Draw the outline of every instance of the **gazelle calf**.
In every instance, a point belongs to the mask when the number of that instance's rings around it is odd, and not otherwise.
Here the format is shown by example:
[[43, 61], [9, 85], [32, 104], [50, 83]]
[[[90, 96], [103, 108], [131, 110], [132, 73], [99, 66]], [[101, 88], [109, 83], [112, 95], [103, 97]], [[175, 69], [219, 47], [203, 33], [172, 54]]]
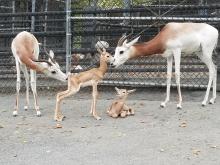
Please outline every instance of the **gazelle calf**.
[[117, 46], [115, 52], [114, 59], [111, 63], [112, 66], [117, 67], [124, 63], [129, 59], [133, 58], [137, 58], [141, 56], [149, 56], [155, 54], [161, 54], [162, 56], [167, 58], [167, 93], [165, 101], [161, 103], [161, 107], [165, 107], [170, 98], [170, 91], [172, 70], [173, 56], [175, 63], [175, 74], [179, 99], [177, 106], [177, 108], [182, 108], [182, 98], [180, 86], [180, 70], [181, 52], [188, 54], [192, 54], [193, 53], [197, 54], [200, 59], [206, 64], [209, 70], [209, 80], [205, 96], [202, 105], [206, 106], [211, 86], [213, 86], [213, 95], [210, 101], [211, 104], [214, 104], [216, 97], [216, 86], [217, 74], [216, 67], [212, 60], [212, 54], [217, 44], [218, 38], [218, 30], [210, 25], [203, 23], [168, 23], [153, 39], [147, 42], [135, 44], [139, 40], [139, 36], [127, 44], [126, 35], [120, 38]]
[[132, 108], [125, 104], [125, 102], [129, 94], [134, 92], [137, 90], [133, 89], [134, 90], [118, 89], [116, 86], [115, 89], [116, 90], [118, 95], [117, 95], [118, 97], [111, 105], [109, 109], [107, 110], [107, 114], [111, 117], [116, 118], [120, 116], [121, 117], [125, 117], [129, 115], [134, 115], [134, 110]]
[[16, 90], [17, 92], [15, 109], [13, 112], [14, 117], [18, 114], [19, 100], [20, 83], [21, 81], [20, 71], [21, 69], [24, 74], [24, 75], [26, 83], [26, 104], [24, 107], [25, 110], [27, 110], [29, 105], [29, 76], [27, 68], [31, 69], [30, 70], [30, 76], [31, 80], [30, 80], [32, 92], [33, 92], [34, 98], [35, 109], [38, 117], [42, 114], [40, 113], [37, 99], [36, 80], [36, 71], [39, 72], [43, 73], [49, 77], [51, 77], [65, 82], [67, 78], [66, 74], [63, 73], [60, 69], [59, 65], [54, 59], [54, 54], [51, 50], [49, 54], [47, 54], [49, 59], [47, 60], [38, 60], [39, 52], [39, 43], [35, 36], [28, 32], [24, 31], [19, 33], [18, 32], [17, 36], [13, 39], [11, 46], [11, 49], [16, 62], [17, 80]]
[[90, 112], [94, 117], [94, 118], [98, 120], [101, 119], [97, 114], [96, 111], [96, 105], [98, 93], [97, 88], [98, 83], [103, 79], [105, 74], [107, 71], [107, 64], [113, 58], [104, 48], [102, 52], [99, 48], [98, 50], [100, 54], [100, 65], [98, 68], [94, 68], [84, 72], [80, 72], [79, 74], [72, 74], [68, 76], [68, 89], [65, 91], [58, 93], [56, 99], [56, 107], [55, 111], [54, 120], [58, 121], [62, 121], [63, 117], [64, 117], [61, 112], [60, 109], [60, 104], [63, 99], [78, 92], [79, 91], [81, 87], [92, 86], [92, 95], [93, 99]]

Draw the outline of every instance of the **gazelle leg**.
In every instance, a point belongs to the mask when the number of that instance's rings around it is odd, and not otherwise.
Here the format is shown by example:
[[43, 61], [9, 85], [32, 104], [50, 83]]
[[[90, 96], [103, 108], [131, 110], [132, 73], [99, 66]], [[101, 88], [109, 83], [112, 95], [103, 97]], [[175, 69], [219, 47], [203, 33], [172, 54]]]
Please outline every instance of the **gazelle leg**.
[[21, 70], [23, 71], [26, 83], [26, 105], [24, 106], [24, 110], [27, 110], [29, 105], [29, 75], [27, 69], [28, 68], [24, 65], [21, 65]]
[[128, 115], [134, 115], [134, 109], [130, 107], [125, 104], [124, 103], [123, 109], [128, 111]]
[[177, 108], [180, 109], [182, 108], [182, 98], [180, 84], [180, 66], [181, 54], [181, 50], [179, 49], [176, 50], [172, 53], [174, 53], [175, 67], [175, 75], [177, 87], [179, 99], [178, 100]]
[[120, 117], [124, 118], [128, 115], [127, 112], [129, 111], [122, 110], [120, 114]]
[[[207, 59], [203, 62], [206, 63], [207, 66], [209, 70], [209, 80], [205, 96], [203, 102], [202, 101], [202, 106], [205, 106], [207, 103], [209, 95], [210, 90], [212, 83], [213, 80], [216, 81], [214, 77], [215, 75], [215, 67], [212, 61], [213, 60], [209, 58], [205, 58]], [[216, 84], [213, 84], [213, 94], [215, 89], [216, 91]], [[216, 96], [214, 94], [212, 100], [213, 98], [212, 102], [213, 100], [213, 104]]]
[[97, 120], [100, 120], [102, 118], [98, 116], [96, 110], [96, 106], [98, 94], [97, 87], [97, 83], [94, 83], [92, 87], [93, 87], [92, 96], [93, 98], [92, 105], [91, 109], [93, 117]]
[[130, 110], [129, 112], [130, 108], [125, 104], [123, 106], [123, 111], [127, 112], [126, 113], [126, 115], [131, 115]]
[[13, 116], [17, 116], [18, 112], [19, 104], [19, 98], [20, 84], [21, 80], [20, 75], [20, 66], [18, 65], [20, 65], [18, 60], [16, 59], [15, 58], [16, 62], [16, 68], [17, 74], [16, 89], [16, 103], [15, 108], [13, 112]]
[[172, 72], [172, 68], [173, 56], [169, 56], [167, 59], [167, 85], [166, 94], [166, 98], [164, 102], [162, 102], [160, 106], [163, 107], [165, 107], [167, 103], [170, 99], [170, 90], [171, 82]]
[[31, 80], [31, 88], [33, 93], [34, 99], [34, 104], [36, 112], [38, 117], [41, 116], [41, 113], [39, 109], [38, 100], [36, 86], [36, 71], [32, 70], [30, 70]]
[[78, 92], [80, 88], [81, 87], [75, 88], [77, 87], [70, 87], [72, 88], [68, 88], [66, 91], [60, 92], [58, 93], [56, 99], [56, 105], [54, 117], [54, 120], [58, 121], [62, 121], [64, 117], [61, 112], [60, 109], [60, 104], [61, 102], [64, 98], [74, 94]]
[[213, 77], [213, 96], [210, 100], [209, 102], [210, 104], [214, 104], [215, 103], [216, 95], [216, 90], [217, 76], [217, 70], [214, 64], [213, 63], [213, 68], [214, 72]]

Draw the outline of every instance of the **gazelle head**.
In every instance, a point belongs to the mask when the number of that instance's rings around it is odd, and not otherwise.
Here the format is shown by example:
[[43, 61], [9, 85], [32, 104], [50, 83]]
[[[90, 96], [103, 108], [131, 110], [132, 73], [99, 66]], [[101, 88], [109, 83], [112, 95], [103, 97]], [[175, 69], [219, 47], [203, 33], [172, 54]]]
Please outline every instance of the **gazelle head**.
[[116, 95], [120, 98], [125, 98], [131, 93], [135, 92], [137, 90], [135, 89], [130, 90], [124, 89], [120, 89], [116, 87], [115, 88], [115, 89], [118, 95]]
[[111, 63], [109, 62], [113, 61], [113, 58], [111, 54], [107, 52], [105, 48], [102, 49], [102, 50], [98, 48], [97, 49], [97, 50], [100, 54], [100, 60], [105, 61], [107, 63]]
[[115, 53], [113, 61], [111, 61], [111, 66], [116, 67], [117, 67], [121, 65], [127, 61], [128, 59], [132, 57], [133, 50], [131, 49], [132, 45], [133, 45], [138, 41], [139, 37], [138, 37], [134, 39], [128, 43], [127, 42], [127, 37], [129, 36], [124, 35], [119, 39], [118, 44], [115, 50]]
[[47, 51], [46, 54], [48, 55], [49, 59], [47, 60], [38, 60], [35, 62], [40, 62], [39, 65], [40, 63], [41, 72], [48, 76], [49, 77], [65, 82], [67, 79], [68, 78], [67, 75], [62, 72], [59, 65], [54, 59], [54, 53], [51, 49], [48, 54]]

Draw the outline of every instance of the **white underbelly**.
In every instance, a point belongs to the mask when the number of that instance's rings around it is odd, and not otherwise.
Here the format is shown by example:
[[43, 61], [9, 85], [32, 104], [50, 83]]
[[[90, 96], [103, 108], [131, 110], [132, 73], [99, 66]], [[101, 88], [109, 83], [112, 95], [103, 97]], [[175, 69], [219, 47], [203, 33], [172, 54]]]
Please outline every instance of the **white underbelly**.
[[94, 83], [97, 83], [93, 80], [89, 80], [91, 81], [84, 82], [79, 85], [82, 87], [92, 86]]

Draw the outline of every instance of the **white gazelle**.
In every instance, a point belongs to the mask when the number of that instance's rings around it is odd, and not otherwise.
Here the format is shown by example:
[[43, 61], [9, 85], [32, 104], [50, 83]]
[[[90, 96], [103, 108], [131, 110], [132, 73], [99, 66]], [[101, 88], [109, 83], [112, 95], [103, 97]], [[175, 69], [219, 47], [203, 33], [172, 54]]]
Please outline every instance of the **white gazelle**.
[[180, 70], [181, 52], [188, 54], [192, 54], [193, 53], [197, 54], [200, 59], [206, 64], [209, 70], [209, 80], [205, 96], [202, 104], [204, 107], [207, 103], [210, 90], [211, 86], [213, 86], [213, 95], [210, 101], [211, 105], [215, 102], [216, 96], [216, 86], [217, 74], [216, 67], [212, 60], [212, 54], [217, 44], [218, 38], [218, 30], [212, 26], [205, 23], [168, 23], [153, 39], [147, 42], [135, 44], [139, 40], [139, 36], [127, 44], [126, 36], [122, 36], [119, 40], [115, 52], [114, 59], [111, 63], [112, 67], [117, 67], [124, 63], [129, 59], [134, 58], [141, 56], [147, 56], [155, 54], [161, 54], [162, 56], [167, 58], [167, 93], [165, 101], [161, 103], [161, 107], [165, 107], [170, 98], [170, 90], [172, 70], [172, 62], [174, 56], [175, 66], [175, 74], [179, 98], [177, 108], [182, 108], [182, 99], [180, 85]]
[[34, 37], [34, 35], [28, 32], [24, 31], [19, 33], [18, 33], [16, 37], [12, 40], [11, 48], [13, 55], [15, 58], [17, 74], [17, 78], [16, 89], [17, 92], [15, 110], [14, 108], [13, 114], [15, 117], [18, 113], [19, 104], [18, 102], [19, 98], [20, 84], [21, 80], [20, 71], [21, 69], [24, 74], [24, 75], [26, 82], [26, 104], [24, 107], [25, 110], [27, 110], [29, 105], [29, 76], [27, 68], [31, 69], [30, 70], [31, 87], [34, 97], [35, 109], [37, 113], [37, 117], [38, 116], [42, 115], [39, 109], [37, 98], [36, 83], [36, 71], [39, 72], [43, 73], [49, 77], [51, 77], [57, 79], [61, 81], [67, 81], [67, 75], [62, 72], [58, 64], [54, 59], [54, 54], [52, 50], [51, 49], [49, 54], [47, 54], [50, 60], [38, 60], [39, 52], [39, 44], [38, 40]]

